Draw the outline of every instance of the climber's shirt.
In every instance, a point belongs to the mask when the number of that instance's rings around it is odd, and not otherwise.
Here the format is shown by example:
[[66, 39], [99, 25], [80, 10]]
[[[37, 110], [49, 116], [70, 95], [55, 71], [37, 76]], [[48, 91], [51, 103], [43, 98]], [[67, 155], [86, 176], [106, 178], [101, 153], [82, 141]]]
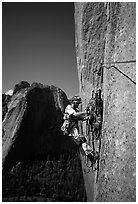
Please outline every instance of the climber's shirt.
[[70, 115], [75, 113], [76, 112], [72, 107], [70, 104], [66, 106], [68, 107], [65, 108], [65, 114], [69, 114]]
[[79, 137], [78, 128], [77, 128], [78, 126], [77, 121], [75, 119], [74, 113], [76, 113], [76, 112], [72, 107], [69, 103], [69, 106], [68, 104], [65, 110], [64, 118], [64, 122], [61, 128], [61, 130], [65, 133], [63, 134], [68, 134], [70, 136], [74, 137], [74, 139], [77, 139]]

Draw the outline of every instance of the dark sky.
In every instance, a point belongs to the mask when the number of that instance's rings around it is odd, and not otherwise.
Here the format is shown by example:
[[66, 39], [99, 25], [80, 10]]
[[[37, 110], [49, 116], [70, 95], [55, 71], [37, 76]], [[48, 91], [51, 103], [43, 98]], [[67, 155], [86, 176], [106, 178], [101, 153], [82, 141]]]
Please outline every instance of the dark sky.
[[18, 3], [16, 2], [7, 3], [9, 2], [3, 2], [2, 5], [2, 81], [2, 86], [3, 92], [14, 88], [14, 85], [22, 80], [28, 81], [30, 83], [34, 82], [38, 82], [49, 85], [52, 84], [57, 86], [63, 90], [69, 97], [79, 92], [79, 86], [76, 61], [75, 45], [74, 22], [74, 7], [73, 3], [62, 2], [40, 2], [42, 3], [33, 2], [29, 3], [23, 2]]

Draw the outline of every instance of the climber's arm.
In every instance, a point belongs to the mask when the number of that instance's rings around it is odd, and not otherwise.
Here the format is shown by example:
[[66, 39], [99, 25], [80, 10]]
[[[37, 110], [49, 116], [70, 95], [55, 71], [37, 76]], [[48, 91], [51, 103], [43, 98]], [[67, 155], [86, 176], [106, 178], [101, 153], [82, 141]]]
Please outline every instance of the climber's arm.
[[83, 112], [74, 112], [73, 115], [78, 119], [82, 119], [82, 120], [86, 118], [87, 114], [87, 112], [85, 111]]

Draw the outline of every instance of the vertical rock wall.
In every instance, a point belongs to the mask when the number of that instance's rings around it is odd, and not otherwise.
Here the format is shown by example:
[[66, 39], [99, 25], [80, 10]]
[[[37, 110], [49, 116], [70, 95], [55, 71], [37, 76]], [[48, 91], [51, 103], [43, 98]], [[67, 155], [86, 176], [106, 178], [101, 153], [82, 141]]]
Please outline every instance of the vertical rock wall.
[[[87, 194], [88, 201], [112, 202], [135, 201], [136, 197], [135, 188], [136, 172], [136, 145], [135, 131], [136, 127], [135, 123], [136, 115], [135, 116], [136, 108], [136, 72], [135, 66], [136, 54], [136, 3], [120, 2], [109, 3], [103, 2], [90, 2], [88, 3], [75, 3], [75, 24], [76, 46], [78, 73], [80, 84], [80, 92], [83, 102], [83, 109], [85, 108], [91, 97], [92, 89], [95, 93], [98, 89], [102, 89], [102, 97], [104, 106], [103, 113], [102, 134], [101, 138], [100, 161], [100, 168], [98, 174], [98, 180], [95, 179], [97, 172], [92, 170], [88, 173], [86, 173], [85, 164], [82, 157], [82, 163]], [[105, 68], [101, 68], [101, 64], [113, 68], [108, 69], [103, 66]], [[112, 62], [126, 62], [113, 64]], [[86, 130], [84, 129], [84, 135]], [[88, 181], [91, 181], [89, 185]]]

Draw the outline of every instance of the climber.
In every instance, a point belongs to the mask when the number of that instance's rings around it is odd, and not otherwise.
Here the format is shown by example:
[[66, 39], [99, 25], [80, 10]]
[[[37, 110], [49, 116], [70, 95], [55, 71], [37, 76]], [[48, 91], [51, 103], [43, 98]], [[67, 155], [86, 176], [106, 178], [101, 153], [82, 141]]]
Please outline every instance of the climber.
[[88, 156], [91, 160], [93, 157], [93, 149], [87, 144], [86, 139], [84, 136], [79, 133], [79, 130], [78, 121], [81, 120], [83, 121], [89, 119], [90, 116], [87, 115], [87, 111], [81, 112], [79, 112], [79, 104], [82, 103], [81, 100], [81, 98], [77, 96], [74, 96], [70, 101], [70, 102], [65, 109], [64, 120], [64, 122], [61, 128], [65, 135], [71, 136], [75, 143], [81, 147], [86, 156]]

